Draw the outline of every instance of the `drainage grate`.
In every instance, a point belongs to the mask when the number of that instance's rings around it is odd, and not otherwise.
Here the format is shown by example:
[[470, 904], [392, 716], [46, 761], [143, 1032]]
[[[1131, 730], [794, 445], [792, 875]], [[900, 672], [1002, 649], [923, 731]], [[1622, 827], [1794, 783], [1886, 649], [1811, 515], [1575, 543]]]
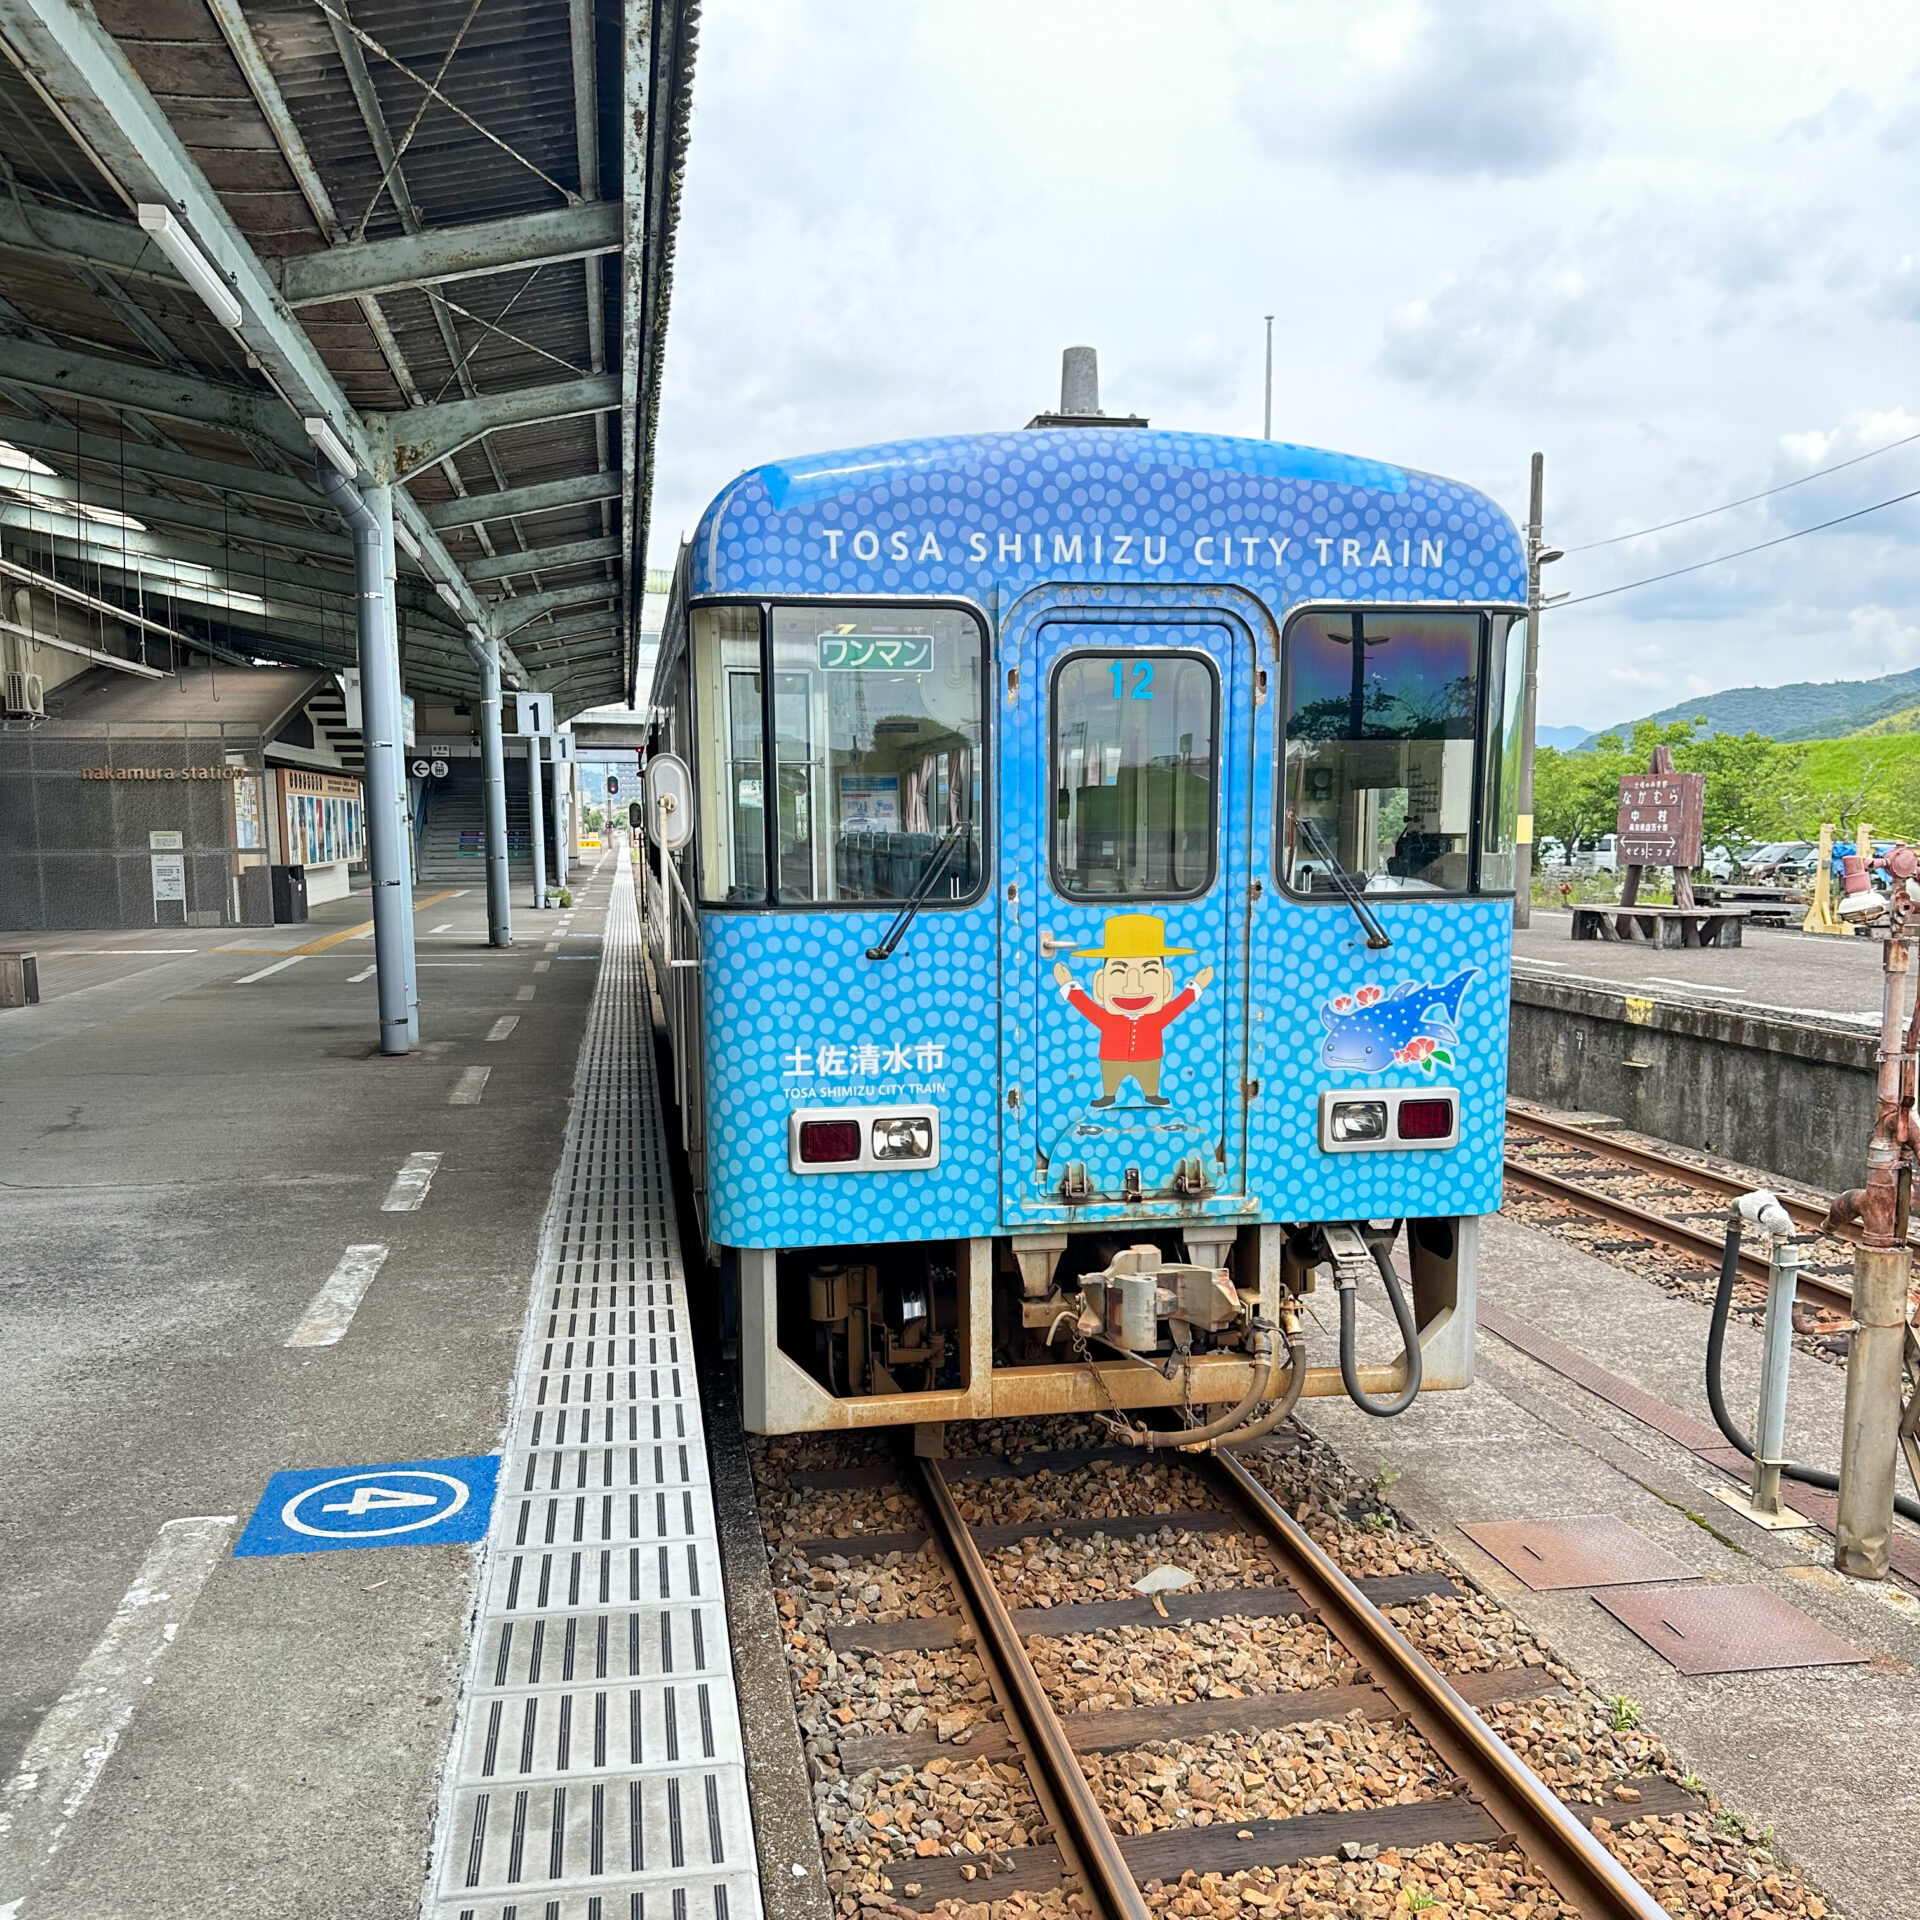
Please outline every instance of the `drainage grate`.
[[1627, 1524], [1612, 1516], [1585, 1516], [1555, 1521], [1533, 1520], [1463, 1524], [1458, 1529], [1533, 1591], [1607, 1587], [1698, 1579], [1698, 1571]]
[[426, 1920], [759, 1920], [761, 1906], [701, 1417], [656, 1088], [640, 938], [630, 871], [617, 863], [606, 941], [521, 1351], [512, 1419], [482, 1578], [479, 1617], [440, 1812]]
[[1683, 1673], [1691, 1675], [1865, 1662], [1868, 1656], [1765, 1588], [1754, 1585], [1705, 1585], [1673, 1590], [1643, 1589], [1595, 1595], [1597, 1602]]

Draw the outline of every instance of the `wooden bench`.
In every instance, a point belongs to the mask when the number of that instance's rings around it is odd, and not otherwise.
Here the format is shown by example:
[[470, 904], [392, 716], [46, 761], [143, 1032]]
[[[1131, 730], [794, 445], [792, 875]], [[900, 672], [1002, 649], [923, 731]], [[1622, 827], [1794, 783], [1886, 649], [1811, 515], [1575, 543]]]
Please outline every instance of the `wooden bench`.
[[1636, 903], [1631, 906], [1576, 906], [1572, 908], [1572, 939], [1618, 942], [1642, 942], [1659, 948], [1732, 947], [1742, 945], [1742, 930], [1749, 911], [1744, 908], [1683, 908], [1671, 906], [1649, 906]]

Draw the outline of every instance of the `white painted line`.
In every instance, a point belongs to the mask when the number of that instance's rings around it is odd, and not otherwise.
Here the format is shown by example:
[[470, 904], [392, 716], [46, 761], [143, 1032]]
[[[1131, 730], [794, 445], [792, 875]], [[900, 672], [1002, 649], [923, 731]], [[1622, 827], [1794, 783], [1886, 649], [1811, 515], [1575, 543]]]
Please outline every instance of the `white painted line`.
[[496, 1020], [486, 1037], [489, 1042], [503, 1040], [509, 1036], [518, 1024], [519, 1015], [503, 1015]]
[[1514, 959], [1515, 968], [1544, 967], [1559, 970], [1564, 969], [1569, 963], [1516, 955]]
[[473, 1066], [463, 1070], [457, 1083], [449, 1098], [449, 1104], [462, 1105], [479, 1104], [491, 1069], [486, 1066]]
[[1671, 977], [1647, 976], [1647, 980], [1651, 983], [1672, 985], [1693, 992], [1731, 997], [1745, 997], [1744, 990], [1717, 987]]
[[454, 923], [449, 922], [436, 925], [428, 930], [430, 936], [441, 934], [451, 931]]
[[471, 890], [464, 888], [460, 888], [452, 891], [448, 897], [455, 898], [463, 897]]
[[224, 1556], [235, 1516], [177, 1518], [164, 1524], [100, 1637], [27, 1743], [15, 1775], [0, 1792], [0, 1916], [20, 1913], [34, 1882], [66, 1837], [151, 1685], [160, 1658], [173, 1645], [214, 1565]]
[[442, 1155], [436, 1152], [417, 1152], [412, 1154], [396, 1175], [388, 1194], [382, 1204], [382, 1211], [391, 1212], [418, 1211], [426, 1198], [434, 1176], [442, 1160]]
[[[445, 962], [426, 960], [416, 962], [416, 968], [439, 967], [478, 967], [487, 964], [482, 962]], [[0, 1916], [0, 1920], [4, 1920], [4, 1916]]]
[[252, 984], [276, 974], [312, 956], [296, 954], [240, 978], [235, 984]]
[[559, 951], [559, 942], [557, 940], [544, 943], [543, 951], [550, 954], [555, 953]]
[[373, 938], [375, 929], [370, 925], [366, 928], [352, 934], [350, 938], [354, 940], [361, 940]]
[[368, 966], [359, 972], [349, 977], [348, 984], [354, 984], [363, 982], [374, 975], [377, 971], [377, 964]]
[[316, 1295], [285, 1344], [289, 1347], [329, 1346], [338, 1343], [346, 1331], [361, 1300], [387, 1258], [388, 1247], [378, 1244], [349, 1245], [327, 1282]]
[[525, 1002], [532, 1001], [535, 997], [536, 989], [534, 985], [528, 984], [520, 987], [516, 992], [516, 1000]]
[[544, 958], [534, 962], [532, 970], [537, 974], [549, 970], [551, 964], [550, 960]]
[[200, 953], [202, 949], [163, 949], [125, 948], [121, 949], [92, 949], [54, 950], [48, 954], [48, 958], [72, 957], [164, 956], [190, 955]]

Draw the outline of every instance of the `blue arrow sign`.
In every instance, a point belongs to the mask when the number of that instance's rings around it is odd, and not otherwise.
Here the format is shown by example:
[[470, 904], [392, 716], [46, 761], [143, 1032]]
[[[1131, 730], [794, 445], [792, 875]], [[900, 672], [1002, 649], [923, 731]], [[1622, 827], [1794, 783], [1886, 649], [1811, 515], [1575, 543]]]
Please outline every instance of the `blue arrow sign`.
[[500, 1458], [489, 1455], [376, 1466], [285, 1471], [274, 1474], [233, 1550], [236, 1558], [396, 1545], [476, 1541], [486, 1533]]

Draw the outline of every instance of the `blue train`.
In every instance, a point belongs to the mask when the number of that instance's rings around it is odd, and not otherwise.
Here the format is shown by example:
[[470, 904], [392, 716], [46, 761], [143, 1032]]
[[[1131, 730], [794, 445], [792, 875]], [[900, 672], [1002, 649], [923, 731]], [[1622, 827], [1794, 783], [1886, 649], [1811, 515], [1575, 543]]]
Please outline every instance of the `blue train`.
[[[1503, 510], [1468, 487], [1389, 464], [1280, 443], [1155, 430], [1081, 404], [1018, 431], [883, 444], [755, 467], [715, 498], [681, 556], [657, 661], [646, 788], [645, 918], [674, 1061], [671, 1090], [708, 1248], [736, 1312], [747, 1426], [766, 1433], [1086, 1410], [1140, 1444], [1231, 1444], [1270, 1429], [1302, 1395], [1345, 1392], [1378, 1414], [1471, 1379], [1478, 1217], [1500, 1205], [1525, 590], [1524, 544]], [[1309, 1355], [1302, 1299], [1319, 1284], [1339, 1294], [1338, 1367]], [[1355, 1298], [1384, 1288], [1399, 1342], [1362, 1341]], [[1173, 1433], [1134, 1412], [1180, 1409]]]

